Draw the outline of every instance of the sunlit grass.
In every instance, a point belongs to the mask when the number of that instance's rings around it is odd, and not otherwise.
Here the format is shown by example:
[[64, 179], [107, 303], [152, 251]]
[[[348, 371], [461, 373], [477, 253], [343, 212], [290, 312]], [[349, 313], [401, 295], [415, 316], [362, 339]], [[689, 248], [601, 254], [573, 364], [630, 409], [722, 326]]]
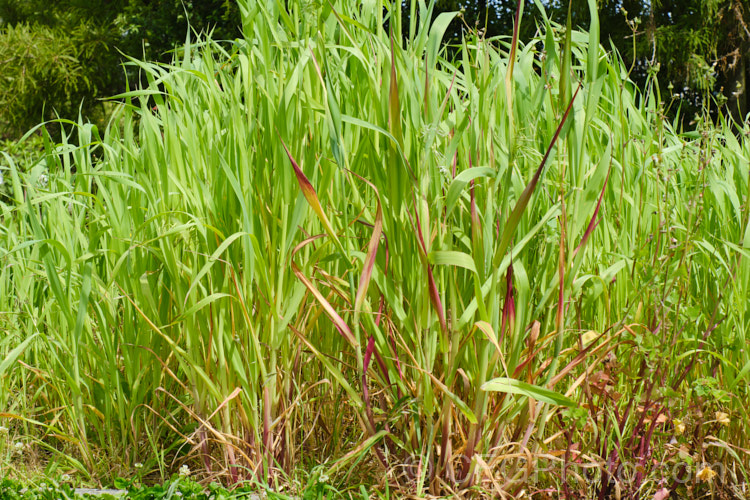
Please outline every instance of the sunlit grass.
[[[658, 449], [658, 460], [672, 459], [666, 444], [676, 436], [693, 461], [747, 463], [748, 291], [750, 285], [747, 130], [737, 139], [728, 124], [699, 121], [696, 131], [683, 133], [666, 121], [658, 94], [636, 92], [620, 60], [599, 46], [596, 16], [588, 34], [547, 24], [531, 43], [469, 35], [451, 52], [440, 41], [454, 14], [443, 14], [428, 26], [429, 8], [415, 2], [409, 41], [391, 37], [385, 23], [401, 34], [400, 10], [378, 2], [335, 2], [320, 9], [289, 1], [289, 12], [248, 0], [240, 2], [246, 38], [228, 47], [212, 42], [188, 43], [169, 67], [134, 60], [151, 85], [126, 93], [107, 130], [72, 122], [61, 144], [48, 143], [40, 168], [21, 169], [6, 155], [2, 174], [9, 187], [0, 207], [0, 354], [0, 425], [23, 431], [35, 446], [86, 475], [106, 476], [101, 454], [165, 477], [187, 458], [209, 476], [285, 483], [297, 469], [323, 464], [324, 475], [346, 484], [354, 476], [375, 481], [387, 470], [389, 483], [413, 492], [449, 493], [477, 484], [491, 491], [517, 492], [531, 481], [522, 473], [527, 459], [584, 460], [609, 470]], [[660, 465], [642, 462], [647, 474], [626, 487], [656, 489]], [[535, 479], [562, 489], [569, 479], [558, 470]], [[506, 475], [490, 474], [504, 458], [518, 467]], [[716, 410], [730, 414], [728, 426], [709, 422]], [[601, 485], [593, 482], [583, 486], [593, 496]], [[673, 418], [689, 427], [676, 435]]]

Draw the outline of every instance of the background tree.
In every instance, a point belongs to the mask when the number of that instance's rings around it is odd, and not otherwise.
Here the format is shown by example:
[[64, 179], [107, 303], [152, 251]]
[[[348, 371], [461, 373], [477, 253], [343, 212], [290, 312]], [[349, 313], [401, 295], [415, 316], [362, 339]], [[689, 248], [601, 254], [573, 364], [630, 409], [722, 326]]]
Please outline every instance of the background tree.
[[[79, 110], [89, 119], [100, 121], [105, 118], [100, 99], [124, 90], [126, 72], [122, 68], [122, 52], [153, 60], [169, 61], [171, 49], [184, 42], [189, 24], [196, 31], [213, 30], [216, 39], [230, 39], [240, 36], [239, 15], [235, 2], [228, 0], [204, 0], [184, 3], [179, 0], [40, 0], [0, 0], [0, 139], [18, 137], [37, 123], [60, 116], [73, 119], [77, 118]], [[138, 74], [130, 73], [131, 80]]]
[[[609, 40], [631, 67], [631, 78], [642, 87], [650, 72], [657, 72], [663, 96], [674, 95], [674, 103], [668, 111], [672, 116], [679, 111], [686, 125], [705, 103], [714, 102], [725, 105], [724, 110], [741, 123], [748, 111], [746, 84], [750, 63], [750, 7], [747, 0], [597, 0], [602, 42], [609, 49]], [[517, 0], [437, 0], [433, 16], [448, 11], [462, 11], [464, 23], [453, 22], [447, 34], [455, 42], [460, 42], [462, 34], [467, 29], [485, 29], [486, 37], [511, 35]], [[561, 24], [565, 23], [569, 4], [568, 0], [541, 0], [550, 18]], [[572, 26], [588, 27], [589, 22], [588, 3], [582, 0], [570, 1]], [[526, 0], [521, 38], [527, 40], [533, 35], [536, 28], [533, 18], [538, 20], [538, 12], [533, 2]], [[405, 4], [405, 15], [410, 14]]]
[[114, 48], [119, 36], [117, 17], [124, 4], [120, 1], [97, 0], [84, 2], [74, 0], [51, 2], [39, 0], [0, 0], [0, 61], [3, 84], [0, 88], [0, 137], [16, 136], [41, 120], [53, 118], [57, 114], [69, 118], [76, 118], [80, 106], [87, 115], [95, 114], [96, 98], [115, 90], [120, 56]]
[[704, 104], [708, 104], [714, 116], [717, 110], [716, 104], [723, 106], [723, 111], [742, 123], [747, 112], [747, 96], [745, 85], [750, 34], [747, 27], [748, 13], [746, 0], [659, 0], [651, 2], [640, 2], [644, 6], [637, 12], [636, 50], [633, 58], [639, 62], [640, 71], [634, 75], [637, 81], [643, 81], [645, 72], [651, 67], [658, 71], [662, 92], [671, 92], [682, 109], [683, 117], [689, 121]]
[[212, 30], [214, 40], [231, 40], [240, 36], [241, 19], [238, 7], [234, 0], [205, 0], [184, 2], [180, 0], [129, 0], [123, 12], [127, 24], [126, 47], [135, 54], [141, 51], [141, 41], [143, 41], [148, 56], [163, 60], [166, 52], [185, 41], [188, 28], [187, 20], [195, 31]]
[[[189, 23], [197, 31], [212, 30], [215, 39], [232, 39], [241, 35], [238, 9], [234, 0], [55, 0], [0, 0], [0, 138], [17, 137], [39, 121], [61, 116], [75, 119], [80, 109], [88, 119], [102, 120], [105, 114], [98, 99], [122, 91], [125, 83], [121, 52], [160, 61], [169, 61], [171, 49], [184, 42]], [[631, 79], [643, 86], [649, 73], [657, 71], [663, 94], [677, 96], [668, 112], [674, 115], [678, 110], [687, 123], [708, 99], [727, 104], [725, 110], [740, 122], [747, 112], [747, 74], [750, 69], [750, 37], [748, 0], [597, 0], [603, 44], [607, 45], [609, 40], [631, 66]], [[436, 0], [433, 16], [446, 11], [462, 11], [462, 16], [450, 25], [446, 37], [458, 44], [465, 30], [482, 29], [487, 37], [511, 34], [517, 0]], [[527, 40], [534, 35], [539, 14], [533, 2], [525, 0], [525, 15], [520, 38]], [[568, 0], [541, 0], [551, 18], [563, 24], [568, 11]], [[588, 2], [577, 0], [570, 3], [573, 26], [589, 26]], [[405, 20], [411, 14], [410, 2], [403, 1]], [[404, 36], [408, 36], [408, 20], [403, 23]], [[128, 76], [131, 80], [138, 75], [134, 70]]]

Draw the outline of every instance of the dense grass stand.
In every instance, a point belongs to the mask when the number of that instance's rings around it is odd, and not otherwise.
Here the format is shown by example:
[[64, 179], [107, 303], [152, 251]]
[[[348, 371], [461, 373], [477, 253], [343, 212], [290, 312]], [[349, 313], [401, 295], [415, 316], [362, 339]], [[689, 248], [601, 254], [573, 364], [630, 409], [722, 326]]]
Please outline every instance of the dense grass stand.
[[29, 166], [4, 155], [0, 221], [0, 363], [0, 463], [15, 478], [40, 465], [52, 476], [64, 472], [80, 482], [110, 482], [118, 476], [161, 481], [184, 464], [193, 478], [232, 485], [245, 480], [279, 491], [347, 491], [364, 484], [373, 495], [474, 493], [510, 497], [545, 488], [571, 498], [729, 491], [747, 481], [750, 259], [747, 128], [697, 117], [694, 131], [678, 130], [664, 118], [665, 105], [653, 80], [642, 95], [628, 80], [627, 65], [601, 47], [594, 0], [588, 33], [541, 22], [538, 36], [525, 45], [516, 38], [524, 4], [519, 2], [515, 35], [491, 40], [471, 32], [450, 51], [441, 41], [448, 24], [462, 21], [456, 13], [431, 17], [432, 3], [412, 2], [409, 27], [403, 30], [399, 4], [378, 1], [274, 2], [240, 0], [245, 38], [229, 44], [188, 39], [170, 66], [132, 60], [150, 84], [113, 98], [120, 103], [105, 131], [84, 122], [66, 122], [62, 143], [45, 140], [44, 156]]

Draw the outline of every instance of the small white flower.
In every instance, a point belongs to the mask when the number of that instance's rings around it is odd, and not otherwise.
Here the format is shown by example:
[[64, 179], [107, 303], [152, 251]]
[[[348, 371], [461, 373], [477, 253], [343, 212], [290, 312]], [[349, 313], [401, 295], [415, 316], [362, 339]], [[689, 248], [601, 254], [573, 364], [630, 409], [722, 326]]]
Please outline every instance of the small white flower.
[[328, 475], [324, 473], [320, 475], [319, 482], [324, 483], [328, 483], [330, 479]]
[[68, 482], [71, 480], [71, 476], [67, 474], [62, 474], [60, 479], [64, 482]]
[[[0, 426], [0, 434], [7, 434], [9, 433], [9, 429], [8, 428], [4, 426]], [[0, 184], [2, 184], [1, 182]]]
[[24, 443], [23, 443], [19, 441], [14, 443], [14, 447], [17, 452], [21, 452], [25, 446]]
[[47, 174], [43, 173], [41, 174], [40, 174], [38, 179], [40, 186], [44, 188], [47, 187], [49, 179]]
[[179, 470], [179, 475], [185, 477], [189, 476], [191, 472], [188, 466], [188, 465], [185, 464], [181, 466]]
[[139, 462], [136, 462], [134, 465], [135, 468], [137, 469], [141, 469], [143, 466], [143, 464]]

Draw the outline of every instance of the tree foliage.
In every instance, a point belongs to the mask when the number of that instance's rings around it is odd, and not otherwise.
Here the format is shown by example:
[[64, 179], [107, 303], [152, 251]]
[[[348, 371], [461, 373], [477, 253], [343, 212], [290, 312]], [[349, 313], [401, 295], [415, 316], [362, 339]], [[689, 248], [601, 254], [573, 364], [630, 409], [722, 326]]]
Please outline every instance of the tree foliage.
[[[688, 120], [706, 103], [714, 101], [728, 104], [724, 109], [741, 122], [748, 111], [746, 85], [750, 62], [750, 7], [747, 0], [596, 0], [603, 44], [616, 49], [631, 69], [631, 78], [643, 87], [650, 74], [657, 74], [663, 95], [675, 97], [671, 113], [679, 111]], [[462, 11], [464, 24], [453, 23], [447, 35], [457, 44], [468, 28], [482, 30], [487, 37], [511, 35], [518, 0], [437, 0], [433, 16], [450, 11]], [[565, 24], [569, 9], [573, 26], [588, 26], [589, 10], [587, 1], [540, 0], [549, 17], [561, 25]], [[534, 34], [535, 24], [526, 22], [521, 27], [521, 38], [527, 40]], [[538, 10], [532, 1], [525, 0], [525, 16], [539, 17]]]
[[169, 52], [177, 44], [183, 43], [189, 28], [199, 31], [212, 29], [216, 39], [231, 39], [240, 35], [239, 16], [235, 2], [228, 0], [204, 0], [192, 2], [177, 0], [58, 0], [51, 2], [44, 0], [0, 0], [0, 62], [3, 86], [0, 90], [0, 137], [17, 137], [41, 120], [48, 120], [57, 117], [76, 118], [80, 109], [89, 119], [101, 114], [100, 99], [124, 90], [127, 75], [131, 80], [138, 77], [134, 70], [128, 75], [122, 68], [123, 53], [154, 60], [169, 61]]
[[127, 22], [125, 38], [129, 49], [134, 53], [141, 51], [141, 40], [148, 57], [166, 61], [165, 53], [184, 42], [188, 29], [188, 20], [193, 29], [199, 31], [209, 29], [213, 31], [212, 35], [215, 40], [232, 39], [240, 36], [241, 17], [236, 2], [232, 0], [199, 0], [195, 1], [169, 0], [130, 0], [124, 10], [124, 17]]
[[[214, 39], [234, 39], [240, 35], [240, 14], [234, 0], [21, 0], [0, 0], [0, 47], [3, 87], [0, 92], [0, 138], [17, 136], [40, 120], [53, 118], [58, 114], [70, 118], [76, 116], [80, 107], [88, 117], [95, 113], [100, 98], [123, 91], [126, 80], [139, 77], [135, 68], [128, 73], [121, 67], [123, 53], [152, 60], [169, 61], [169, 51], [184, 41], [190, 25], [195, 31], [212, 30]], [[650, 74], [657, 74], [664, 95], [675, 95], [672, 113], [678, 110], [689, 120], [708, 98], [727, 103], [727, 110], [740, 120], [748, 110], [745, 87], [750, 66], [750, 9], [746, 0], [597, 0], [603, 44], [616, 48], [631, 69], [631, 78], [642, 87]], [[488, 37], [511, 35], [518, 0], [436, 0], [431, 16], [450, 11], [461, 11], [460, 20], [449, 24], [446, 38], [458, 45], [467, 31], [476, 29]], [[540, 0], [552, 20], [564, 25], [569, 12], [573, 26], [587, 26], [589, 22], [588, 1]], [[522, 23], [521, 38], [527, 40], [535, 33], [537, 24], [528, 21], [528, 17], [541, 18], [534, 1], [524, 0], [527, 22]], [[424, 15], [426, 2], [402, 2], [405, 17]], [[402, 23], [404, 39], [409, 37], [409, 21]]]
[[32, 27], [26, 24], [20, 24], [6, 29], [0, 37], [0, 60], [4, 69], [0, 73], [0, 130], [11, 131], [24, 129], [39, 121], [46, 115], [44, 105], [47, 101], [56, 103], [58, 110], [64, 113], [72, 112], [77, 106], [76, 97], [91, 92], [91, 85], [78, 58], [78, 51], [70, 38], [61, 35], [60, 31], [44, 26]]

